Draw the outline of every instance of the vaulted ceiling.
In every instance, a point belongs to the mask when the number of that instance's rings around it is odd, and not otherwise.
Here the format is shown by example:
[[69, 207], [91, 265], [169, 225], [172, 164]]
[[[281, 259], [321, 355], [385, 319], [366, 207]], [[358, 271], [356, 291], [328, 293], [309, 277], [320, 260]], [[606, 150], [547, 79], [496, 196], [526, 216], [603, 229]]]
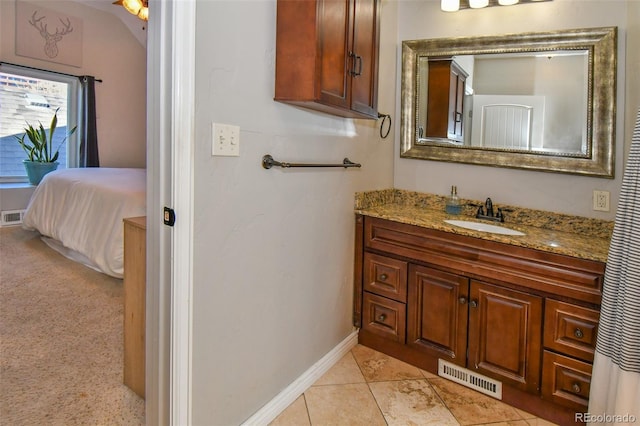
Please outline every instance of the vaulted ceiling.
[[147, 29], [147, 22], [141, 20], [128, 12], [121, 6], [112, 4], [114, 0], [74, 0], [77, 2], [112, 14], [119, 18], [127, 27], [141, 44], [146, 47]]

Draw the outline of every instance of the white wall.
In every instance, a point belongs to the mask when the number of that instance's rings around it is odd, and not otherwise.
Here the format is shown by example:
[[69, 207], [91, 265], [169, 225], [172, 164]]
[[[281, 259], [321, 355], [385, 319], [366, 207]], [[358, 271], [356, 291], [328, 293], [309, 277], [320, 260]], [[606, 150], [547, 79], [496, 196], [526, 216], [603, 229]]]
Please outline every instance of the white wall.
[[0, 5], [0, 59], [7, 62], [75, 75], [92, 75], [104, 81], [96, 84], [97, 128], [98, 132], [100, 161], [102, 167], [146, 167], [146, 49], [121, 20], [112, 14], [74, 1], [30, 1], [30, 3], [76, 17], [83, 20], [83, 64], [80, 68], [15, 55], [15, 1], [1, 0]]
[[[353, 199], [356, 191], [392, 187], [393, 135], [384, 140], [379, 137], [379, 122], [335, 117], [274, 102], [274, 77], [276, 4], [273, 0], [234, 1], [198, 1], [197, 6], [196, 56], [196, 111], [193, 328], [193, 424], [237, 424], [245, 420], [352, 332], [352, 314], [354, 231]], [[383, 11], [379, 106], [381, 112], [395, 112], [396, 3], [383, 1]], [[211, 157], [211, 122], [240, 125], [240, 157]], [[261, 158], [268, 153], [278, 160], [296, 162], [342, 162], [344, 156], [362, 164], [362, 169], [262, 169]]]
[[[460, 197], [482, 200], [490, 195], [496, 204], [507, 204], [584, 216], [613, 220], [622, 176], [622, 164], [625, 130], [625, 51], [638, 50], [640, 43], [627, 37], [627, 28], [633, 19], [633, 13], [627, 19], [627, 7], [631, 8], [630, 2], [619, 0], [600, 1], [564, 0], [507, 7], [496, 7], [479, 10], [463, 10], [456, 13], [447, 13], [440, 11], [438, 0], [423, 1], [398, 1], [399, 40], [461, 36], [485, 35], [534, 31], [544, 31], [588, 27], [618, 26], [619, 31], [618, 70], [618, 105], [615, 180], [580, 176], [409, 159], [401, 159], [395, 154], [394, 183], [397, 188], [446, 195], [452, 185], [457, 185]], [[612, 210], [608, 213], [592, 211], [592, 193], [594, 189], [611, 191]], [[396, 154], [401, 149], [396, 141]], [[398, 81], [398, 97], [400, 85]]]

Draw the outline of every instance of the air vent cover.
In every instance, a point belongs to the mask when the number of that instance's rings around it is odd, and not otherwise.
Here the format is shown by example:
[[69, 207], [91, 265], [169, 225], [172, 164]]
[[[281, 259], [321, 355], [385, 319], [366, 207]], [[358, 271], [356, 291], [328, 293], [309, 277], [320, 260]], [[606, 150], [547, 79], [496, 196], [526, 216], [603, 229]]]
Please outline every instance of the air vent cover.
[[502, 399], [502, 383], [496, 380], [487, 377], [444, 360], [440, 359], [438, 361], [438, 375], [475, 390], [500, 400]]
[[16, 225], [21, 224], [24, 216], [25, 210], [13, 210], [11, 211], [2, 211], [1, 213], [0, 226], [5, 226]]

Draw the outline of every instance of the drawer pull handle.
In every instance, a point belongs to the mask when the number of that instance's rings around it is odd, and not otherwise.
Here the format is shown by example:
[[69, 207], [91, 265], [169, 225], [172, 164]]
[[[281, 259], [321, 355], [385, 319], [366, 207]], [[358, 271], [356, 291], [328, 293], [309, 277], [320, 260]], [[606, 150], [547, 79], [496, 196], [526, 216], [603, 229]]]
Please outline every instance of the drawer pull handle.
[[378, 319], [380, 322], [384, 322], [385, 321], [387, 316], [384, 313], [379, 315]]
[[578, 383], [574, 383], [572, 386], [572, 389], [574, 393], [579, 394], [581, 391], [581, 387]]
[[580, 328], [576, 328], [574, 331], [574, 336], [579, 339], [583, 338], [584, 337], [584, 333], [583, 332]]
[[460, 297], [459, 299], [459, 303], [461, 304], [465, 304], [467, 303], [467, 299], [464, 297]]
[[380, 281], [386, 281], [387, 277], [388, 278], [387, 274], [383, 273], [380, 276]]
[[478, 302], [475, 300], [471, 300], [469, 303], [470, 307], [474, 308], [478, 307]]

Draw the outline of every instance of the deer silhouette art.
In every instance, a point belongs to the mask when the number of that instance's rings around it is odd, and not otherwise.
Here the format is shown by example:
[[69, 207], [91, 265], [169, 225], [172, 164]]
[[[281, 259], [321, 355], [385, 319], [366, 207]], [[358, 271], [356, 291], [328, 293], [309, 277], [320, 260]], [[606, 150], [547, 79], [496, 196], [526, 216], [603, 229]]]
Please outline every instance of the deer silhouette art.
[[50, 58], [54, 58], [58, 55], [59, 51], [57, 43], [62, 40], [63, 36], [72, 32], [73, 31], [69, 17], [66, 22], [61, 19], [59, 19], [64, 28], [61, 29], [56, 26], [56, 32], [52, 34], [48, 32], [47, 25], [45, 22], [41, 22], [47, 17], [43, 16], [39, 18], [36, 17], [38, 11], [36, 10], [28, 22], [38, 30], [41, 36], [41, 37], [45, 39], [44, 53]]

